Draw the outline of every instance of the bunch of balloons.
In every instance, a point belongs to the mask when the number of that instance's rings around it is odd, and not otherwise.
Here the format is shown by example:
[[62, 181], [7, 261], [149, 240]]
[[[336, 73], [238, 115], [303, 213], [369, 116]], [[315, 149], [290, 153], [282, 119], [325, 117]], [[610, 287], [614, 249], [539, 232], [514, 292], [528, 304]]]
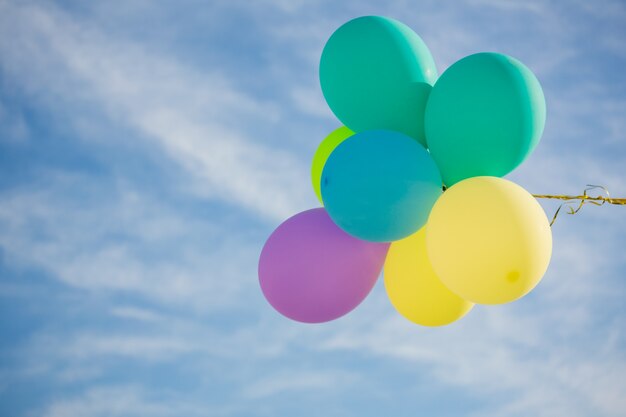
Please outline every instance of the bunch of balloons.
[[542, 208], [527, 190], [501, 177], [512, 171], [533, 151], [540, 139], [545, 121], [545, 100], [539, 83], [530, 70], [514, 58], [496, 53], [479, 53], [463, 58], [447, 69], [439, 78], [431, 54], [421, 38], [407, 26], [393, 19], [368, 15], [347, 22], [331, 35], [321, 55], [320, 78], [323, 95], [334, 114], [344, 125], [324, 139], [313, 157], [312, 185], [323, 207], [302, 212], [288, 219], [273, 232], [263, 248], [259, 263], [259, 279], [264, 296], [277, 311], [294, 320], [313, 323], [333, 320], [351, 311], [369, 294], [384, 266], [385, 289], [393, 306], [407, 319], [425, 326], [442, 326], [463, 317], [475, 304], [497, 304], [511, 302], [528, 293], [540, 281], [549, 264], [552, 243], [550, 225]]

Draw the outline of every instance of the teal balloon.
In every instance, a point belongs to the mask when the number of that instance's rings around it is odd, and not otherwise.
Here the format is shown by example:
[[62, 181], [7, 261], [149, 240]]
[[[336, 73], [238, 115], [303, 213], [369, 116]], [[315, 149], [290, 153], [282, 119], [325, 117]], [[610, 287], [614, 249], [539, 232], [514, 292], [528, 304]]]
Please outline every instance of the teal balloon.
[[435, 84], [428, 100], [425, 117], [425, 125], [428, 147], [440, 170], [445, 184], [450, 186], [464, 179], [477, 176], [490, 176], [501, 177], [509, 173], [527, 158], [539, 142], [545, 125], [546, 107], [544, 96], [539, 82], [532, 72], [519, 61], [511, 57], [496, 53], [478, 53], [464, 58], [455, 63], [444, 72]]
[[428, 96], [437, 77], [437, 72], [433, 58], [422, 39], [406, 25], [393, 19], [377, 16], [365, 16], [347, 22], [334, 32], [323, 49], [320, 65], [320, 82], [325, 99], [333, 112], [342, 123], [355, 132], [376, 129], [395, 130], [415, 138], [425, 145], [424, 130], [424, 112]]
[[348, 234], [364, 240], [376, 242], [390, 242], [409, 236], [424, 226], [433, 205], [442, 192], [442, 182], [437, 166], [424, 147], [408, 136], [398, 132], [383, 130], [373, 130], [357, 133], [350, 137], [337, 146], [327, 160], [322, 173], [321, 193], [324, 205], [332, 220]]

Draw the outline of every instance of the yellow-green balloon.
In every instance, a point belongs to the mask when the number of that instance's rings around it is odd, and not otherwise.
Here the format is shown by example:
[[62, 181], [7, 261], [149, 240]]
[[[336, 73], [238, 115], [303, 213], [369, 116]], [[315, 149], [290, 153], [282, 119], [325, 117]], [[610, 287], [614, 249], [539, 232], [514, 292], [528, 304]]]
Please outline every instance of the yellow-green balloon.
[[323, 204], [320, 187], [323, 168], [329, 156], [338, 145], [346, 139], [354, 134], [354, 132], [343, 125], [329, 134], [319, 145], [313, 157], [311, 169], [311, 179], [313, 188], [316, 195], [321, 204]]
[[525, 295], [537, 285], [547, 269], [551, 257], [552, 243], [551, 229], [544, 211], [532, 195], [514, 182], [495, 177], [474, 177], [462, 181], [447, 189], [432, 208], [426, 227], [426, 237], [427, 253], [436, 274], [448, 288], [466, 300], [482, 304], [500, 304], [513, 301]]
[[389, 299], [397, 311], [407, 319], [417, 324], [425, 326], [441, 326], [449, 324], [461, 318], [469, 312], [474, 304], [461, 298], [446, 287], [435, 273], [428, 258], [426, 250], [425, 227], [414, 234], [404, 239], [392, 243], [386, 258], [384, 269], [384, 283]]

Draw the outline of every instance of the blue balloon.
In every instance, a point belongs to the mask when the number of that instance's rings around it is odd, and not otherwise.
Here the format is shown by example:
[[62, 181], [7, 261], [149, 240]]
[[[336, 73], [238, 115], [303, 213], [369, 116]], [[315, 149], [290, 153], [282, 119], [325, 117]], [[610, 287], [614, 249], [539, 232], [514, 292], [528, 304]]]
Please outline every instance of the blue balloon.
[[376, 242], [390, 242], [409, 236], [424, 226], [433, 205], [442, 192], [442, 179], [436, 164], [424, 147], [410, 137], [398, 132], [386, 130], [370, 130], [357, 133], [344, 141], [329, 156], [322, 173], [321, 192], [325, 208], [333, 221], [347, 233], [361, 239]]

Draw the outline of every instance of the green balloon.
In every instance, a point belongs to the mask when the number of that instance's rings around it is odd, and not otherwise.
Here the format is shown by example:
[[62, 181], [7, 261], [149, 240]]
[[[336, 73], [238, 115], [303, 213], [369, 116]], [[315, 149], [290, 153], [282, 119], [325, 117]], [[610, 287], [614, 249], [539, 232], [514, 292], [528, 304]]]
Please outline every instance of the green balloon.
[[365, 16], [349, 21], [336, 30], [325, 45], [320, 61], [320, 80], [323, 93], [328, 105], [341, 122], [355, 132], [377, 129], [395, 130], [413, 137], [425, 146], [424, 127], [424, 112], [429, 93], [437, 77], [436, 67], [430, 52], [420, 37], [407, 26], [395, 20], [378, 16]]
[[336, 147], [346, 139], [354, 134], [354, 132], [346, 127], [342, 126], [332, 132], [321, 142], [316, 151], [312, 160], [311, 173], [312, 186], [320, 203], [323, 205], [320, 188], [321, 184], [322, 171], [329, 156]]
[[477, 176], [491, 176], [502, 177], [510, 172], [526, 159], [539, 142], [545, 124], [546, 106], [541, 86], [532, 72], [516, 59], [497, 53], [478, 53], [464, 58], [456, 62], [443, 73], [433, 88], [428, 101], [425, 116], [425, 126], [428, 148], [440, 169], [444, 182], [448, 187], [464, 179]]

